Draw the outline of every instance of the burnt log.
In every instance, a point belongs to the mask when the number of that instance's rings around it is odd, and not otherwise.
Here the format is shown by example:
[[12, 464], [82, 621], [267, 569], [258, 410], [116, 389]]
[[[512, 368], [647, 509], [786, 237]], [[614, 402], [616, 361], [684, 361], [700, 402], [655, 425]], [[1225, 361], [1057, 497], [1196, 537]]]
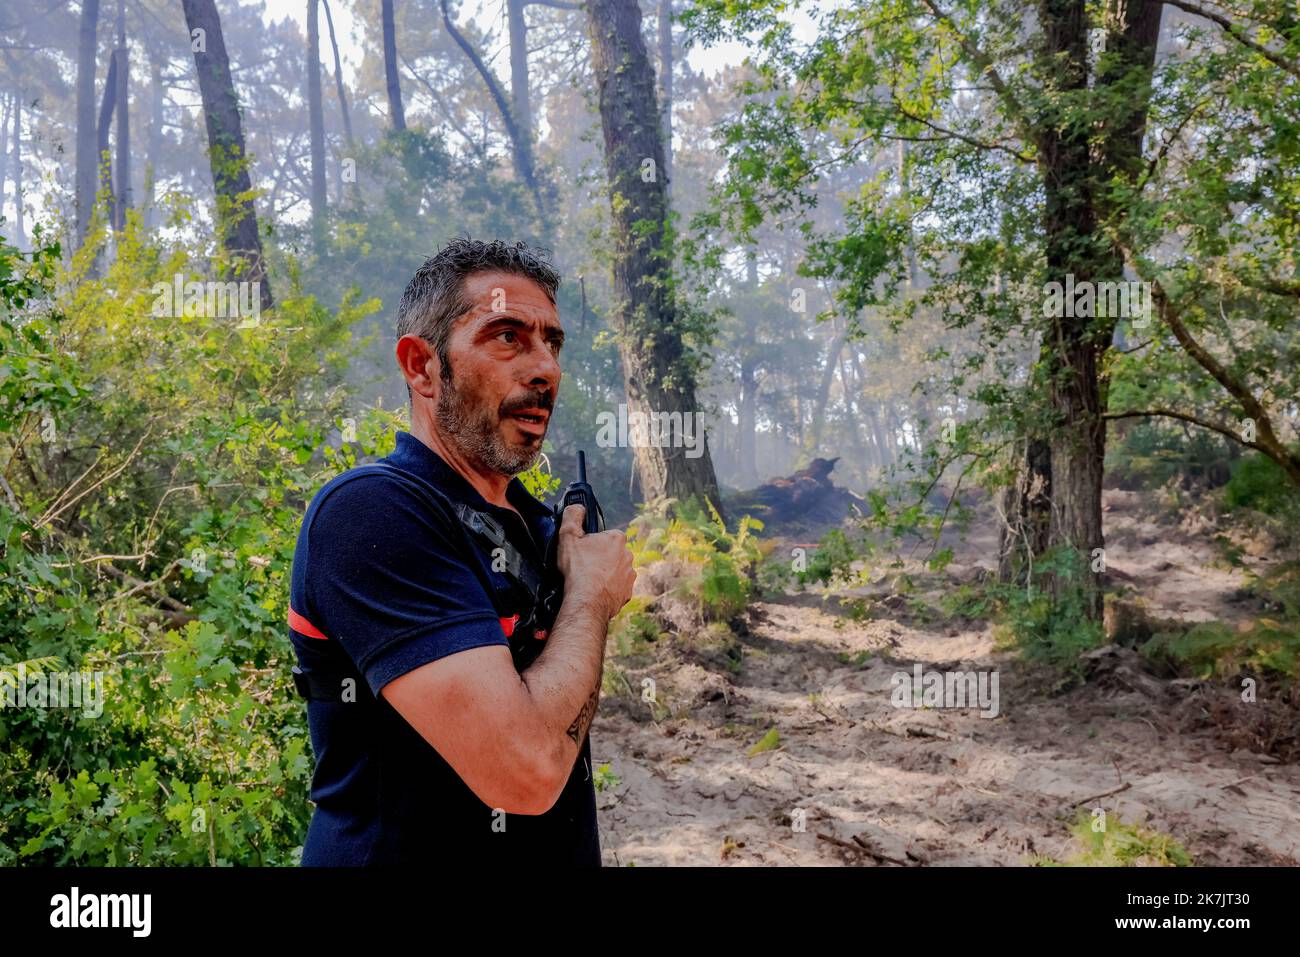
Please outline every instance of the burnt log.
[[855, 505], [865, 510], [863, 499], [846, 489], [834, 485], [829, 476], [840, 458], [816, 458], [805, 468], [785, 477], [774, 478], [753, 489], [724, 495], [728, 515], [736, 516], [748, 514], [764, 522], [766, 532], [788, 534], [798, 532], [815, 533], [841, 524]]

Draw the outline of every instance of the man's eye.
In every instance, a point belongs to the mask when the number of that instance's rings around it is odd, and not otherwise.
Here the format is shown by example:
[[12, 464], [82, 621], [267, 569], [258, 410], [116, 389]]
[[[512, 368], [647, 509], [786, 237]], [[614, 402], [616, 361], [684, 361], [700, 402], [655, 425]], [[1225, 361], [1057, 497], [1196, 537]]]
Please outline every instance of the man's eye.
[[507, 329], [498, 334], [498, 337], [509, 337], [511, 338], [504, 340], [512, 344], [517, 338], [517, 334], [515, 330]]

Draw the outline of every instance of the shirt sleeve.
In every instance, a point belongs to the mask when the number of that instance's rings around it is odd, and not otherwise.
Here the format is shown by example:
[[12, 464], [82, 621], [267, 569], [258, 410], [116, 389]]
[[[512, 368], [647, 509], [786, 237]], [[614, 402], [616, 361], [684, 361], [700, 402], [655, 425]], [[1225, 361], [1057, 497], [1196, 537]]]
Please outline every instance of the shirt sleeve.
[[470, 563], [469, 544], [445, 509], [433, 510], [429, 501], [396, 476], [369, 474], [344, 481], [323, 492], [307, 534], [308, 555], [306, 589], [313, 622], [330, 640], [337, 641], [358, 667], [376, 696], [386, 684], [417, 667], [459, 651], [490, 645], [508, 645], [491, 598]]

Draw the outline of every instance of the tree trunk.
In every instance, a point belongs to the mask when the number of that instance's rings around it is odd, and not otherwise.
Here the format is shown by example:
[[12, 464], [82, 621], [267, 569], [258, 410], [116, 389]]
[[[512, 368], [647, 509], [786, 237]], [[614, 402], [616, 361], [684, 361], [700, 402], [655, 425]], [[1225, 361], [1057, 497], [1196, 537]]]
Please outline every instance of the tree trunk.
[[129, 56], [126, 42], [125, 21], [125, 0], [118, 0], [117, 25], [117, 47], [114, 52], [118, 65], [115, 94], [117, 114], [116, 153], [116, 183], [114, 209], [114, 227], [118, 232], [125, 228], [126, 212], [132, 205], [129, 104]]
[[22, 140], [22, 92], [20, 88], [15, 94], [13, 118], [13, 170], [12, 175], [14, 187], [15, 211], [15, 227], [16, 243], [20, 249], [26, 246], [24, 215], [23, 180], [23, 162], [21, 146]]
[[110, 144], [112, 120], [117, 101], [117, 79], [119, 71], [119, 60], [115, 51], [110, 57], [108, 72], [98, 115], [96, 142], [100, 161], [98, 184], [100, 192], [107, 194], [109, 220], [111, 224], [116, 222], [116, 201], [113, 194], [112, 167]]
[[[341, 59], [330, 8], [328, 0], [321, 0], [325, 13], [333, 58], [337, 98], [339, 103], [345, 143], [349, 153], [349, 157], [355, 161], [354, 139], [345, 87], [342, 76]], [[355, 174], [347, 186], [355, 206], [360, 207], [360, 197], [359, 186]], [[342, 179], [342, 164], [339, 164], [338, 199], [341, 203], [344, 190]]]
[[667, 199], [662, 176], [663, 148], [655, 95], [655, 81], [641, 35], [641, 12], [635, 0], [589, 0], [586, 7], [610, 190], [613, 270], [611, 316], [618, 331], [629, 414], [667, 414], [683, 424], [690, 414], [698, 456], [688, 459], [684, 442], [673, 441], [670, 448], [646, 443], [634, 449], [642, 488], [647, 499], [668, 496], [678, 499], [707, 498], [721, 511], [716, 478], [698, 414], [695, 389], [677, 319], [672, 289], [672, 256], [666, 229]]
[[318, 0], [307, 0], [307, 100], [309, 115], [311, 179], [311, 191], [310, 198], [314, 244], [320, 249], [327, 207], [324, 130], [322, 97]]
[[527, 0], [507, 0], [507, 12], [510, 52], [511, 92], [511, 110], [521, 138], [532, 148], [533, 142], [533, 128], [527, 52], [527, 25], [524, 10]]
[[673, 49], [672, 18], [672, 0], [658, 0], [657, 17], [657, 31], [659, 68], [658, 75], [658, 92], [662, 123], [662, 137], [664, 157], [663, 172], [666, 192], [671, 196], [672, 159]]
[[742, 488], [748, 488], [758, 484], [759, 478], [756, 463], [756, 392], [755, 371], [756, 359], [747, 356], [742, 359], [740, 380], [741, 390], [738, 412], [737, 447], [737, 463], [739, 475], [739, 483]]
[[99, 12], [99, 0], [82, 0], [79, 33], [76, 90], [77, 117], [76, 138], [77, 147], [75, 180], [76, 246], [80, 247], [84, 241], [92, 214], [97, 190], [99, 161], [95, 108], [95, 81], [97, 45], [97, 27]]
[[[905, 201], [910, 199], [910, 183], [908, 173], [908, 166], [909, 148], [906, 140], [899, 139], [897, 147], [897, 163], [900, 191]], [[909, 217], [908, 228], [908, 239], [906, 247], [907, 269], [906, 289], [909, 295], [917, 290], [917, 262], [914, 241], [914, 231]]]
[[350, 149], [354, 148], [354, 139], [345, 87], [342, 76], [341, 59], [330, 8], [328, 0], [320, 0], [325, 12], [333, 59], [336, 84], [336, 93], [340, 108], [340, 112], [346, 146]]
[[162, 67], [155, 50], [150, 47], [151, 100], [150, 121], [144, 178], [144, 213], [146, 230], [152, 230], [157, 224], [156, 192], [157, 174], [157, 166], [161, 153], [164, 117], [163, 110], [165, 95], [162, 79]]
[[871, 410], [870, 417], [873, 437], [873, 441], [879, 451], [880, 466], [882, 470], [890, 469], [896, 462], [896, 445], [895, 434], [888, 427], [888, 419], [882, 416], [882, 408], [878, 405]]
[[270, 309], [273, 299], [265, 265], [254, 205], [250, 197], [251, 185], [237, 94], [234, 87], [218, 13], [213, 0], [181, 0], [192, 37], [198, 29], [204, 39], [203, 49], [194, 49], [194, 57], [206, 122], [210, 163], [216, 199], [216, 219], [223, 249], [230, 260], [228, 267], [234, 279], [260, 282], [261, 309]]
[[891, 403], [884, 407], [884, 422], [885, 437], [888, 444], [890, 465], [897, 464], [899, 456], [898, 452], [900, 436], [906, 449], [907, 434], [903, 428], [905, 420], [900, 417], [895, 406]]
[[[889, 459], [889, 450], [886, 445], [880, 419], [878, 406], [870, 406], [866, 408], [865, 416], [867, 428], [867, 435], [874, 453], [874, 465], [882, 474], [891, 463]], [[870, 474], [870, 470], [865, 474]]]
[[8, 181], [9, 150], [8, 141], [10, 123], [20, 98], [20, 93], [16, 91], [11, 97], [5, 96], [0, 96], [0, 100], [4, 105], [3, 111], [0, 115], [0, 215], [2, 215], [5, 202], [6, 188]]
[[795, 440], [798, 447], [802, 448], [805, 440], [805, 429], [802, 397], [797, 382], [793, 390], [794, 408], [794, 418], [796, 429], [796, 433]]
[[386, 84], [390, 118], [393, 129], [403, 132], [406, 128], [398, 70], [395, 34], [394, 0], [381, 0], [384, 57]]
[[851, 364], [847, 356], [842, 356], [838, 366], [843, 394], [846, 419], [848, 423], [849, 443], [854, 453], [854, 462], [857, 469], [864, 475], [869, 471], [870, 464], [858, 424], [863, 418], [856, 382], [851, 381]]
[[[512, 160], [516, 174], [532, 195], [538, 218], [545, 218], [547, 209], [536, 172], [531, 142], [525, 135], [518, 118], [495, 75], [479, 53], [454, 23], [449, 13], [447, 0], [440, 0], [444, 25], [448, 33], [465, 54], [482, 78], [500, 114], [512, 147]], [[512, 45], [512, 68], [516, 53]], [[526, 78], [526, 62], [523, 71]]]
[[999, 530], [998, 579], [1004, 583], [1025, 584], [1030, 578], [1034, 559], [1048, 549], [1050, 536], [1052, 481], [1050, 444], [1044, 439], [1032, 436], [1024, 441], [1014, 483], [1001, 491], [999, 501], [1004, 523]]
[[820, 454], [820, 446], [824, 431], [826, 414], [833, 375], [846, 339], [846, 331], [833, 328], [833, 336], [828, 348], [828, 356], [821, 373], [811, 428], [811, 444], [809, 450], [812, 455]]
[[[1099, 618], [1101, 609], [1101, 578], [1089, 569], [1092, 549], [1101, 547], [1100, 494], [1104, 432], [1096, 374], [1096, 347], [1089, 334], [1090, 319], [1062, 316], [1049, 319], [1040, 350], [1039, 366], [1049, 403], [1052, 425], [1028, 435], [1022, 473], [1005, 503], [1027, 511], [1014, 513], [1005, 532], [999, 568], [1010, 577], [1019, 579], [1028, 573], [1011, 563], [1016, 537], [1041, 545], [1040, 531], [1047, 528], [1047, 546], [1071, 550], [1079, 556], [1086, 614]], [[1044, 230], [1047, 279], [1065, 284], [1069, 272], [1077, 282], [1094, 280], [1096, 224], [1087, 127], [1077, 116], [1069, 119], [1049, 114], [1039, 126], [1039, 163], [1044, 185]], [[1043, 33], [1044, 71], [1053, 78], [1054, 103], [1072, 103], [1087, 90], [1088, 19], [1085, 0], [1040, 0], [1038, 14]], [[1049, 490], [1039, 493], [1050, 475]], [[1069, 106], [1051, 107], [1064, 112]], [[1053, 587], [1064, 583], [1053, 578]]]
[[[1040, 126], [1038, 147], [1044, 187], [1044, 234], [1048, 280], [1066, 284], [1069, 273], [1075, 282], [1122, 279], [1123, 257], [1100, 223], [1122, 228], [1128, 200], [1121, 187], [1135, 182], [1143, 166], [1141, 153], [1162, 4], [1146, 0], [1108, 0], [1102, 12], [1108, 52], [1094, 83], [1096, 99], [1121, 104], [1124, 111], [1106, 121], [1100, 146], [1092, 145], [1095, 122], [1082, 114], [1057, 118], [1050, 114]], [[1043, 462], [1043, 435], [1030, 436], [1026, 461], [1051, 478], [1046, 496], [1028, 502], [1027, 532], [1034, 534], [1047, 524], [1049, 546], [1077, 554], [1086, 615], [1098, 621], [1103, 613], [1103, 564], [1093, 557], [1103, 546], [1101, 499], [1105, 445], [1105, 384], [1101, 372], [1116, 320], [1064, 315], [1052, 318], [1045, 334], [1040, 362], [1047, 385], [1054, 424], [1046, 438], [1051, 460]], [[1055, 78], [1055, 100], [1069, 105], [1088, 90], [1088, 18], [1084, 0], [1039, 0], [1039, 18], [1044, 34], [1045, 69]]]

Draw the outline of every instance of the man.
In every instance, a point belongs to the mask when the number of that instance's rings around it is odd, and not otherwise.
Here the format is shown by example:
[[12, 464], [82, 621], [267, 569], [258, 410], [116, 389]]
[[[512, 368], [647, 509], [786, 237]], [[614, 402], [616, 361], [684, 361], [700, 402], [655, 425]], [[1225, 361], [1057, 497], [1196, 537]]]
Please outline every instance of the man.
[[588, 730], [598, 703], [608, 622], [629, 599], [635, 575], [622, 531], [582, 534], [582, 506], [567, 507], [559, 528], [558, 565], [564, 580], [563, 600], [549, 632], [532, 625], [536, 579], [554, 523], [549, 510], [529, 494], [516, 476], [537, 461], [561, 380], [559, 356], [564, 336], [555, 305], [556, 271], [522, 244], [455, 240], [421, 267], [406, 289], [398, 310], [396, 358], [411, 395], [411, 432], [398, 432], [396, 450], [380, 464], [346, 471], [319, 490], [304, 517], [293, 562], [289, 632], [299, 660], [295, 680], [305, 697], [316, 766], [310, 795], [315, 807], [303, 852], [303, 865], [498, 863], [601, 865]]

